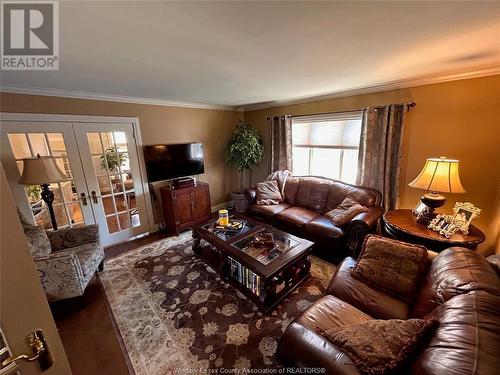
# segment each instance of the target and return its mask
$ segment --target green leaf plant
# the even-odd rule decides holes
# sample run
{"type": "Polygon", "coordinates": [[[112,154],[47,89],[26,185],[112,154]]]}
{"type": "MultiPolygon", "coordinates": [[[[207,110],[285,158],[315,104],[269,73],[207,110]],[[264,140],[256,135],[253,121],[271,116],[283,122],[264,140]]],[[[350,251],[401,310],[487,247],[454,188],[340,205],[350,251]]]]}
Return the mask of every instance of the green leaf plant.
{"type": "Polygon", "coordinates": [[[262,159],[264,154],[264,150],[261,137],[256,129],[240,120],[237,125],[231,137],[225,147],[225,162],[238,171],[240,175],[240,193],[244,193],[244,174],[245,170],[252,170],[262,159]]]}

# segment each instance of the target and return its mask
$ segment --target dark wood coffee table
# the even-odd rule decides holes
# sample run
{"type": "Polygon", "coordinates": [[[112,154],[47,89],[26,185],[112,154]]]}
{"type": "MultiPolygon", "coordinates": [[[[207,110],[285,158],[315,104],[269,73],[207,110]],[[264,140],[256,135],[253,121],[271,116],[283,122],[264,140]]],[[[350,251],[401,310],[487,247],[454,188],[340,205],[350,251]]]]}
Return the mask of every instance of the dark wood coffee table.
{"type": "Polygon", "coordinates": [[[313,242],[297,237],[268,225],[249,218],[232,214],[231,219],[242,221],[245,225],[240,231],[229,233],[215,228],[216,219],[212,219],[194,226],[192,230],[193,242],[193,251],[200,257],[224,279],[266,312],[272,309],[301,283],[308,278],[311,265],[309,255],[312,249],[313,242]],[[254,240],[256,235],[261,237],[263,233],[272,233],[274,245],[259,248],[254,240]]]}

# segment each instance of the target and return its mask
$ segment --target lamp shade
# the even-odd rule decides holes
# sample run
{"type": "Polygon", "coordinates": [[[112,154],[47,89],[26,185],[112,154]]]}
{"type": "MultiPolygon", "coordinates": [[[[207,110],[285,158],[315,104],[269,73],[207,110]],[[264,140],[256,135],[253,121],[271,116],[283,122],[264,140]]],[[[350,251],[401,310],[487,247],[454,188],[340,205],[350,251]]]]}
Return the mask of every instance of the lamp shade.
{"type": "Polygon", "coordinates": [[[58,167],[55,159],[51,157],[39,157],[23,159],[23,172],[18,184],[27,185],[42,185],[48,183],[60,182],[69,179],[58,167]]]}
{"type": "Polygon", "coordinates": [[[460,181],[459,174],[459,160],[447,159],[444,157],[439,158],[431,158],[427,159],[425,166],[417,177],[413,181],[409,183],[409,186],[435,192],[454,193],[462,193],[466,192],[460,181]]]}

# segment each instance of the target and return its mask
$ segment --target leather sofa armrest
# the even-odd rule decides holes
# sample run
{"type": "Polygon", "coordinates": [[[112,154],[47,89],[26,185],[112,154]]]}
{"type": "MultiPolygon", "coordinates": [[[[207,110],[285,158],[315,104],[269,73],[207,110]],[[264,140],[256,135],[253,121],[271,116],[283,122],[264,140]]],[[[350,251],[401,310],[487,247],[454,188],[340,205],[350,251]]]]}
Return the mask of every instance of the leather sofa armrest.
{"type": "Polygon", "coordinates": [[[408,319],[410,311],[410,306],[404,302],[391,296],[368,285],[359,280],[352,277],[351,270],[356,264],[355,258],[347,257],[339,266],[335,272],[331,280],[327,290],[328,293],[348,303],[374,318],[381,319],[408,319]]]}
{"type": "Polygon", "coordinates": [[[290,324],[285,332],[280,339],[277,352],[277,357],[284,366],[288,368],[311,368],[318,369],[316,373],[344,375],[359,375],[359,372],[349,357],[334,345],[321,336],[302,325],[294,322],[290,324]]]}
{"type": "Polygon", "coordinates": [[[355,216],[348,224],[347,236],[347,240],[346,244],[351,256],[357,256],[362,245],[365,237],[369,233],[374,232],[377,226],[378,221],[383,214],[384,210],[381,206],[371,206],[368,210],[355,216]]]}
{"type": "Polygon", "coordinates": [[[248,203],[249,205],[255,203],[256,195],[256,190],[253,188],[249,188],[245,190],[246,197],[247,195],[248,203]]]}

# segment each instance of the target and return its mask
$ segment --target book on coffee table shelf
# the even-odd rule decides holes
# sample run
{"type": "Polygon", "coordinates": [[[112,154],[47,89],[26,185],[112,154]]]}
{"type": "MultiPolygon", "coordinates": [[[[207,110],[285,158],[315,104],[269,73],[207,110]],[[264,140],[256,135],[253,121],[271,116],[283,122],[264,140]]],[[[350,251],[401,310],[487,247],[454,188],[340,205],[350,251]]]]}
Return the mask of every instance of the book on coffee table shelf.
{"type": "Polygon", "coordinates": [[[311,251],[313,243],[277,229],[271,226],[246,217],[235,214],[230,219],[241,223],[241,227],[237,230],[229,230],[219,227],[216,219],[193,226],[193,251],[199,256],[225,280],[265,311],[269,311],[275,306],[309,276],[310,260],[308,256],[311,251]]]}

